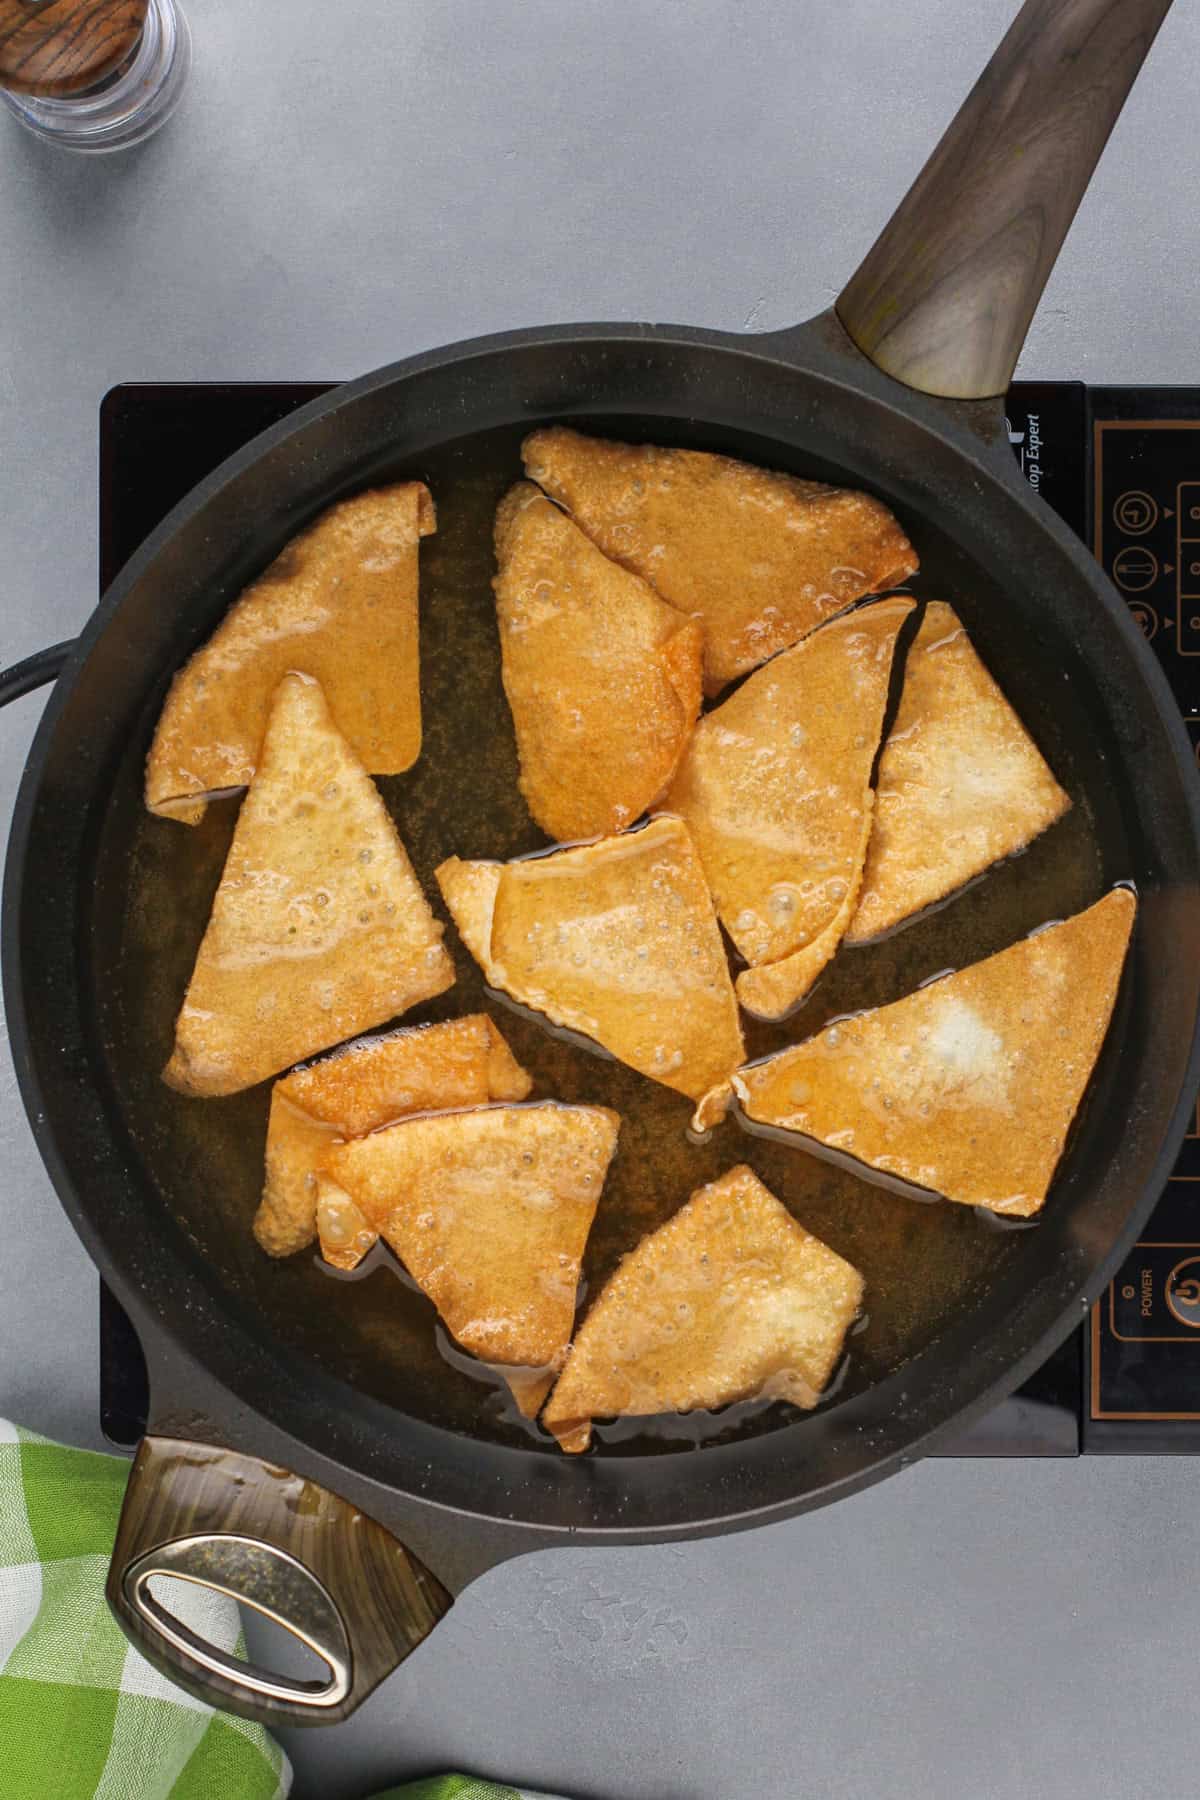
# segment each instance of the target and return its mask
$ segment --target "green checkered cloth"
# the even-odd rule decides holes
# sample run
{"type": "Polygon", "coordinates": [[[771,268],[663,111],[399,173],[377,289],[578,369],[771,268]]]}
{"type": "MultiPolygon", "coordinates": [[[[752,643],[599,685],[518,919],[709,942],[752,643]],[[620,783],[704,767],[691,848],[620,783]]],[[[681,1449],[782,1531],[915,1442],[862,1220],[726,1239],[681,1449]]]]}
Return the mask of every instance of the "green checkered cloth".
{"type": "MultiPolygon", "coordinates": [[[[106,1608],[104,1585],[129,1469],[119,1458],[62,1447],[0,1419],[0,1790],[7,1800],[168,1800],[274,1800],[290,1792],[292,1770],[263,1727],[211,1710],[162,1677],[129,1644],[106,1608]]],[[[175,1609],[189,1627],[227,1652],[241,1649],[240,1622],[234,1602],[189,1583],[175,1609]]]]}
{"type": "MultiPolygon", "coordinates": [[[[104,1586],[129,1468],[120,1458],[62,1447],[0,1419],[0,1795],[9,1800],[281,1800],[292,1788],[289,1761],[263,1728],[207,1707],[162,1677],[130,1646],[106,1607],[104,1586]]],[[[244,1653],[237,1607],[203,1587],[180,1584],[171,1606],[194,1632],[228,1652],[244,1653]]],[[[376,1800],[553,1800],[460,1775],[448,1775],[393,1788],[376,1800]]]]}

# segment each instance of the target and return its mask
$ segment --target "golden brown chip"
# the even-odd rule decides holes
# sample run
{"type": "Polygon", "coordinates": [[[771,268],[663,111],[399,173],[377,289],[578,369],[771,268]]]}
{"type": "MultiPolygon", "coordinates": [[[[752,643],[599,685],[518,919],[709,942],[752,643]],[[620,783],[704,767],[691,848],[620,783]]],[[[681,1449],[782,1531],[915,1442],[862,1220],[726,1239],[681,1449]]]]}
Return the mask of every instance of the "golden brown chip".
{"type": "MultiPolygon", "coordinates": [[[[356,1268],[364,1256],[378,1241],[379,1232],[367,1224],[366,1218],[349,1195],[327,1176],[317,1175],[316,1180],[316,1216],[324,1261],[346,1272],[356,1268]]],[[[491,1364],[506,1382],[521,1412],[527,1417],[535,1418],[555,1381],[555,1371],[491,1364]]]]}
{"type": "MultiPolygon", "coordinates": [[[[322,1122],[288,1101],[281,1092],[284,1083],[277,1083],[272,1091],[266,1141],[264,1190],[253,1224],[254,1236],[265,1253],[275,1257],[287,1257],[311,1244],[315,1233],[316,1177],[325,1149],[340,1136],[336,1127],[322,1122]]],[[[337,1266],[352,1267],[354,1263],[341,1263],[337,1266]]]]}
{"type": "Polygon", "coordinates": [[[820,623],[862,597],[901,582],[916,570],[919,560],[895,518],[881,502],[863,493],[798,479],[710,453],[607,442],[558,427],[534,432],[523,445],[526,474],[565,507],[604,553],[645,579],[673,606],[704,624],[704,683],[710,692],[797,642],[820,623]]]}
{"type": "Polygon", "coordinates": [[[569,1453],[587,1449],[593,1416],[661,1414],[713,1408],[752,1397],[783,1398],[802,1408],[813,1408],[830,1379],[847,1331],[860,1306],[864,1284],[857,1270],[799,1225],[749,1168],[742,1164],[696,1192],[674,1217],[643,1241],[623,1261],[586,1315],[542,1420],[569,1453]]]}
{"type": "Polygon", "coordinates": [[[334,724],[317,681],[291,673],[279,684],[255,776],[245,797],[177,1026],[175,1048],[163,1078],[184,1093],[209,1097],[236,1092],[363,1030],[382,1023],[453,985],[454,969],[435,920],[393,824],[374,785],[334,724]]]}
{"type": "Polygon", "coordinates": [[[554,1022],[592,1038],[641,1073],[697,1100],[729,1077],[744,1053],[734,993],[704,874],[686,828],[677,817],[660,816],[641,830],[541,857],[506,864],[449,859],[437,869],[437,879],[462,937],[491,985],[547,1015],[554,1022]]]}
{"type": "Polygon", "coordinates": [[[871,771],[883,724],[896,636],[914,603],[898,598],[860,609],[823,627],[758,671],[700,721],[668,797],[668,805],[683,817],[693,835],[721,920],[750,967],[736,978],[740,1003],[759,1016],[778,1019],[800,1001],[834,953],[856,905],[871,821],[871,771]]]}
{"type": "Polygon", "coordinates": [[[333,507],[287,545],[275,562],[241,595],[210,639],[176,676],[160,718],[146,768],[146,803],[151,811],[194,825],[214,794],[247,785],[256,766],[274,693],[284,674],[296,669],[320,680],[338,726],[369,773],[398,774],[418,759],[421,741],[418,647],[418,539],[436,530],[432,498],[421,483],[406,483],[361,494],[333,507]]]}
{"type": "Polygon", "coordinates": [[[572,1330],[582,1255],[618,1133],[619,1117],[605,1108],[539,1103],[420,1116],[329,1150],[328,1175],[345,1191],[369,1227],[377,1229],[436,1307],[456,1341],[481,1359],[522,1370],[518,1385],[527,1392],[536,1375],[560,1368],[572,1330]]]}
{"type": "Polygon", "coordinates": [[[875,813],[860,901],[845,938],[848,943],[868,940],[949,894],[1000,859],[1021,850],[1067,810],[1071,804],[1012,709],[976,655],[953,610],[943,603],[931,603],[908,655],[896,721],[880,761],[875,813]]]}
{"type": "Polygon", "coordinates": [[[521,763],[521,787],[533,817],[549,836],[566,841],[617,832],[633,822],[661,795],[677,765],[700,708],[702,629],[661,600],[647,583],[604,556],[577,526],[530,483],[519,483],[504,500],[497,515],[496,542],[499,571],[495,586],[505,688],[513,717],[521,763]]]}
{"type": "MultiPolygon", "coordinates": [[[[359,1136],[411,1113],[465,1107],[497,1100],[524,1100],[533,1084],[488,1016],[478,1014],[433,1025],[402,1028],[389,1034],[358,1040],[316,1063],[297,1069],[274,1085],[267,1138],[265,1188],[253,1229],[262,1248],[274,1256],[288,1255],[308,1245],[314,1237],[317,1198],[315,1176],[332,1141],[359,1136]]],[[[353,1267],[374,1241],[356,1242],[361,1233],[354,1230],[321,1240],[325,1259],[344,1269],[353,1267]]]]}
{"type": "Polygon", "coordinates": [[[388,1033],[356,1040],[320,1060],[297,1069],[277,1083],[275,1091],[316,1119],[337,1128],[342,1137],[359,1136],[412,1112],[457,1109],[496,1100],[523,1100],[533,1084],[494,1023],[486,1014],[474,1014],[434,1024],[403,1027],[388,1033]]]}
{"type": "Polygon", "coordinates": [[[1005,1214],[1030,1215],[1042,1205],[1108,1027],[1137,906],[1132,892],[1117,888],[1089,909],[884,1007],[837,1021],[817,1035],[735,1075],[734,1086],[749,1118],[813,1138],[869,1166],[955,1200],[1005,1214]]]}

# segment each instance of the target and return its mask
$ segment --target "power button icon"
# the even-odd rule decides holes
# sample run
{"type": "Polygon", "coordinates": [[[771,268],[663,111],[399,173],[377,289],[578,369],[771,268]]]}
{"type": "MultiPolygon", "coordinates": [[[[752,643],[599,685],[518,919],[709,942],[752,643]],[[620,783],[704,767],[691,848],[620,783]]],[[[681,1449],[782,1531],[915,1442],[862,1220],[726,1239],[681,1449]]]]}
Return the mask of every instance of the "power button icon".
{"type": "Polygon", "coordinates": [[[1177,1321],[1193,1329],[1200,1330],[1200,1258],[1193,1257],[1177,1263],[1166,1278],[1165,1295],[1168,1308],[1177,1321]]]}
{"type": "Polygon", "coordinates": [[[1140,536],[1151,530],[1158,520],[1159,508],[1152,496],[1141,490],[1128,490],[1119,496],[1113,506],[1113,519],[1118,529],[1129,536],[1140,536]]]}

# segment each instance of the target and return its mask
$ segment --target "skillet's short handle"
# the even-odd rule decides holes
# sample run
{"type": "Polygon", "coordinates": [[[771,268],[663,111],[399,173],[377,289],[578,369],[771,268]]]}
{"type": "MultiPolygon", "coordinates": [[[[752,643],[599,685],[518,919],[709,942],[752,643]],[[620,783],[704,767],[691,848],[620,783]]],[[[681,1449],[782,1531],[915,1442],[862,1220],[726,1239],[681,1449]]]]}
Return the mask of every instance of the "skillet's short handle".
{"type": "Polygon", "coordinates": [[[319,1485],[248,1455],[168,1438],[147,1437],[133,1465],[108,1578],[107,1599],[124,1631],[149,1662],[200,1700],[272,1726],[329,1724],[341,1721],[425,1638],[450,1607],[452,1599],[433,1576],[383,1527],[319,1485]],[[327,1665],[326,1679],[305,1683],[245,1663],[200,1638],[170,1612],[150,1587],[154,1575],[175,1576],[242,1601],[291,1632],[327,1665]]]}
{"type": "Polygon", "coordinates": [[[73,641],[67,641],[38,652],[20,662],[0,670],[0,708],[43,686],[56,680],[74,647],[73,641]]]}
{"type": "Polygon", "coordinates": [[[951,398],[981,399],[1005,393],[1042,290],[1121,108],[1172,0],[1028,0],[899,208],[837,301],[836,310],[849,336],[879,368],[914,389],[951,398]]]}

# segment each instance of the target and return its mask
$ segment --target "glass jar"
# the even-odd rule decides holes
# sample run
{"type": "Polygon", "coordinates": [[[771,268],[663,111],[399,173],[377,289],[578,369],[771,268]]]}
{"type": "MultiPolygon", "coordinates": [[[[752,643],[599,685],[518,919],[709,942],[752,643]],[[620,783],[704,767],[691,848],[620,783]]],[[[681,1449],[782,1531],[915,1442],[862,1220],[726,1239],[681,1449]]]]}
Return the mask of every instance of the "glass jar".
{"type": "Polygon", "coordinates": [[[26,127],[43,139],[78,152],[108,152],[127,148],[148,138],[164,124],[178,105],[191,63],[191,40],[187,23],[174,0],[150,0],[138,44],[115,70],[90,87],[76,94],[53,96],[19,93],[0,88],[0,99],[26,127]]]}

